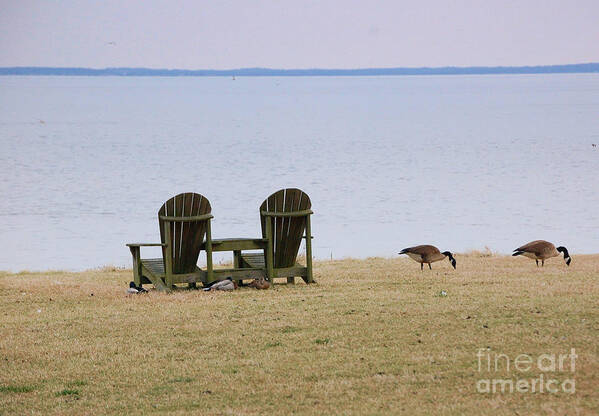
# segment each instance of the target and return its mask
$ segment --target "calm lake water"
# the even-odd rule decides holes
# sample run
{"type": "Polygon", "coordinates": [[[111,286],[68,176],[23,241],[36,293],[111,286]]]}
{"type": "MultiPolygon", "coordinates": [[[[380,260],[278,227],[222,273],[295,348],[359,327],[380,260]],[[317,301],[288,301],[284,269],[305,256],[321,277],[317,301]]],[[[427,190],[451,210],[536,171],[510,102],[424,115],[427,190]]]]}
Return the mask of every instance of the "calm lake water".
{"type": "MultiPolygon", "coordinates": [[[[546,239],[568,247],[572,254],[599,252],[599,74],[568,75],[500,75],[466,76],[218,78],[22,77],[0,77],[0,270],[84,269],[107,265],[131,265],[126,242],[159,242],[157,212],[163,201],[180,192],[195,191],[208,197],[213,207],[213,237],[260,236],[258,205],[271,193],[283,187],[299,187],[311,196],[313,208],[314,255],[318,258],[393,256],[403,247],[430,242],[443,250],[460,251],[485,248],[506,253],[529,240],[546,239]]],[[[147,256],[158,254],[148,248],[147,256]]]]}

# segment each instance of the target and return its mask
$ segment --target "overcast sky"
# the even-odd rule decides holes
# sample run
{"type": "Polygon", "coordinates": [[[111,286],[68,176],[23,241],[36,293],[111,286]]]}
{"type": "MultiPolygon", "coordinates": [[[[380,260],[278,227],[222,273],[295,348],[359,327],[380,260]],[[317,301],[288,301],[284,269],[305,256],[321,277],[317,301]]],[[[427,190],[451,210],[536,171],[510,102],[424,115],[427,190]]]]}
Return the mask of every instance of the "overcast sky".
{"type": "Polygon", "coordinates": [[[297,1],[275,0],[256,1],[198,0],[194,1],[130,0],[0,0],[0,66],[65,66],[96,67],[129,66],[159,68],[214,69],[249,67],[293,68],[335,68],[553,64],[599,62],[599,0],[497,0],[460,0],[370,1],[337,0],[297,1]]]}

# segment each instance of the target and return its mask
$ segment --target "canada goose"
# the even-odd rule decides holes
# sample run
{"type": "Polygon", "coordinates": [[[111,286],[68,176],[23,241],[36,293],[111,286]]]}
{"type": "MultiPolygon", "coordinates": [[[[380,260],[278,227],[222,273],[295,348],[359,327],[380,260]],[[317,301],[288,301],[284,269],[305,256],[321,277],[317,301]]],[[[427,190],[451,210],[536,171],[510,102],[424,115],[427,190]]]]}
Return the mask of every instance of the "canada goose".
{"type": "Polygon", "coordinates": [[[146,293],[147,291],[147,290],[140,286],[138,288],[132,280],[129,284],[129,288],[127,289],[127,293],[130,294],[146,293]]]}
{"type": "Polygon", "coordinates": [[[541,260],[541,265],[544,266],[544,261],[552,257],[559,256],[559,253],[563,253],[564,259],[567,265],[569,266],[571,262],[571,258],[567,249],[562,246],[556,247],[550,242],[542,240],[535,240],[524,245],[514,250],[513,256],[523,255],[524,256],[535,260],[538,268],[539,260],[541,260]]]}
{"type": "Polygon", "coordinates": [[[135,294],[139,293],[139,292],[134,282],[130,282],[129,287],[127,290],[127,293],[130,294],[135,294]]]}
{"type": "Polygon", "coordinates": [[[421,263],[421,270],[423,270],[424,262],[428,264],[430,269],[432,270],[431,263],[436,262],[442,260],[446,257],[448,257],[454,269],[456,269],[456,261],[453,256],[451,252],[447,251],[443,252],[440,252],[439,249],[434,246],[430,245],[421,245],[403,249],[399,254],[405,254],[415,261],[421,263]]]}

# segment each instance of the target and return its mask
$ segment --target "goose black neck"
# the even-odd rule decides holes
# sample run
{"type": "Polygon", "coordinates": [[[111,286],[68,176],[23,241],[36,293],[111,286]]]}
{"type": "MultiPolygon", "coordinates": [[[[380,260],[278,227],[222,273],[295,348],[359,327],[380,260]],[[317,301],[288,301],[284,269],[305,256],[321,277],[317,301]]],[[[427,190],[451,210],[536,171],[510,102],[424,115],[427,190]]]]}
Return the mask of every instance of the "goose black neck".
{"type": "Polygon", "coordinates": [[[451,252],[447,251],[446,251],[442,253],[442,254],[450,258],[449,259],[449,260],[453,268],[456,269],[456,261],[453,256],[451,252]]]}
{"type": "Polygon", "coordinates": [[[561,246],[559,247],[557,247],[557,251],[561,253],[563,253],[564,259],[570,257],[569,254],[568,250],[565,247],[561,246]]]}

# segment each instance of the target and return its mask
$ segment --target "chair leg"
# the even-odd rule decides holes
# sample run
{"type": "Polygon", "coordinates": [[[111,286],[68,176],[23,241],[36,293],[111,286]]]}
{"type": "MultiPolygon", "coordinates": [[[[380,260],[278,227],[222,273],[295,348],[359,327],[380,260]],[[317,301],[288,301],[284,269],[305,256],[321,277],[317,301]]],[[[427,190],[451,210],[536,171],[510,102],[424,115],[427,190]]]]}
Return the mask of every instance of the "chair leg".
{"type": "Polygon", "coordinates": [[[132,255],[133,261],[133,268],[134,282],[137,287],[142,287],[142,272],[140,254],[140,247],[133,247],[133,245],[130,249],[132,255]]]}
{"type": "Polygon", "coordinates": [[[205,279],[208,281],[203,283],[212,283],[214,279],[213,258],[212,244],[211,229],[211,222],[208,218],[206,226],[206,247],[207,269],[207,278],[205,279]]]}
{"type": "MultiPolygon", "coordinates": [[[[166,255],[164,259],[165,277],[164,282],[166,287],[168,291],[172,290],[173,284],[173,275],[172,277],[173,269],[173,256],[172,249],[169,245],[165,251],[166,255]]],[[[164,221],[164,229],[165,241],[171,241],[171,229],[169,221],[164,221]]]]}
{"type": "Polygon", "coordinates": [[[311,242],[312,238],[311,231],[311,227],[310,214],[306,218],[306,259],[307,275],[305,279],[306,283],[314,283],[312,265],[312,249],[311,242]]]}
{"type": "Polygon", "coordinates": [[[170,288],[167,287],[161,277],[153,275],[151,272],[147,271],[147,273],[145,276],[154,286],[158,291],[163,292],[170,292],[170,288]]]}
{"type": "Polygon", "coordinates": [[[265,221],[266,226],[266,230],[267,246],[265,250],[265,262],[267,279],[274,285],[274,265],[273,246],[272,219],[267,217],[265,221]]]}

